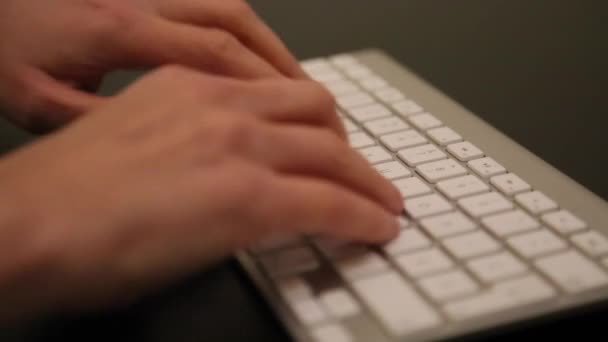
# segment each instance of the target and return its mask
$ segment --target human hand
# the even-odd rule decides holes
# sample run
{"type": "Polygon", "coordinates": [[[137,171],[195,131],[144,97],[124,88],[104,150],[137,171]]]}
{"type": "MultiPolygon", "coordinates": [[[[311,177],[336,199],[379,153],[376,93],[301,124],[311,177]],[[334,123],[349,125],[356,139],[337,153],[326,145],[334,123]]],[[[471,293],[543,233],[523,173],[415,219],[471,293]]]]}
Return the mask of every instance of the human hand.
{"type": "Polygon", "coordinates": [[[0,208],[23,214],[10,221],[21,223],[13,230],[4,228],[0,246],[0,275],[6,272],[5,264],[20,265],[12,277],[0,277],[1,317],[4,310],[23,310],[29,313],[56,307],[90,306],[113,302],[165,284],[267,236],[280,232],[330,236],[364,242],[384,242],[398,235],[397,215],[403,210],[400,193],[329,128],[335,105],[331,96],[313,82],[284,79],[244,81],[205,75],[178,67],[165,67],[146,76],[112,100],[61,130],[0,161],[0,208]],[[5,284],[7,278],[27,281],[5,284]],[[20,241],[6,246],[2,241],[20,241]]]}
{"type": "Polygon", "coordinates": [[[151,67],[167,64],[181,64],[212,73],[247,79],[274,77],[306,78],[297,62],[274,33],[259,19],[244,0],[58,0],[54,1],[4,0],[0,4],[0,100],[13,115],[11,120],[32,130],[43,132],[56,127],[100,104],[104,100],[92,94],[106,73],[118,68],[151,67]]]}

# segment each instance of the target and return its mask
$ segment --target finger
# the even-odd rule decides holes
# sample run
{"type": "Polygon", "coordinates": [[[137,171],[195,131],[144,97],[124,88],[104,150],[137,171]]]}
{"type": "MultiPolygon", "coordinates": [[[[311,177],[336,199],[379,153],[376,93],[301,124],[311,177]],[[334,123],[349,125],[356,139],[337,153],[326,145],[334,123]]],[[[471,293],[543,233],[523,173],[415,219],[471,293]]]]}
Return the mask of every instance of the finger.
{"type": "Polygon", "coordinates": [[[18,110],[23,113],[19,123],[37,133],[45,133],[66,123],[83,113],[95,108],[105,102],[104,98],[75,89],[37,69],[26,67],[19,70],[20,78],[18,86],[13,89],[18,110]]]}
{"type": "Polygon", "coordinates": [[[189,0],[171,1],[172,2],[160,1],[160,11],[162,15],[172,20],[184,22],[199,26],[220,28],[235,35],[241,42],[276,68],[285,76],[303,79],[308,78],[297,61],[277,35],[264,23],[244,0],[217,0],[209,1],[189,0]]]}
{"type": "Polygon", "coordinates": [[[362,242],[375,243],[381,243],[389,241],[398,235],[399,227],[396,216],[385,210],[377,204],[349,190],[321,180],[296,176],[282,176],[273,182],[274,186],[269,189],[270,203],[272,212],[281,217],[275,221],[279,226],[272,228],[276,231],[283,231],[287,229],[294,229],[297,233],[312,234],[321,234],[334,237],[362,242]]]}
{"type": "Polygon", "coordinates": [[[243,145],[245,157],[268,166],[282,173],[320,178],[326,181],[336,183],[376,202],[395,214],[399,214],[403,209],[403,202],[400,192],[388,181],[382,176],[357,152],[349,147],[346,143],[324,129],[320,129],[297,125],[276,125],[262,124],[256,126],[256,140],[243,145]]]}
{"type": "Polygon", "coordinates": [[[335,99],[321,86],[315,82],[307,81],[277,80],[261,80],[257,82],[243,82],[233,81],[241,100],[235,109],[243,111],[256,113],[271,121],[294,123],[301,123],[329,128],[342,138],[346,139],[346,131],[336,111],[335,99]]]}
{"type": "Polygon", "coordinates": [[[239,40],[229,33],[220,29],[196,27],[187,24],[172,22],[163,18],[152,16],[141,16],[139,25],[134,25],[132,29],[124,35],[119,48],[123,51],[124,57],[120,62],[125,67],[153,66],[167,64],[181,64],[213,73],[245,79],[276,77],[281,77],[280,73],[270,64],[243,45],[239,40]]]}

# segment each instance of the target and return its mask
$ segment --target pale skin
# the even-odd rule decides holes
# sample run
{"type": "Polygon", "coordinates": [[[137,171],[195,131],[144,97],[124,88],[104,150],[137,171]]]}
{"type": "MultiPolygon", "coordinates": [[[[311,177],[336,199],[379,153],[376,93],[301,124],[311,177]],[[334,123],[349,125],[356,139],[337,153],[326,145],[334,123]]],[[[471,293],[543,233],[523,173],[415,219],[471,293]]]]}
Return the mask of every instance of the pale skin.
{"type": "Polygon", "coordinates": [[[207,33],[213,36],[217,26],[235,39],[228,51],[241,51],[240,58],[206,55],[203,44],[198,49],[172,50],[171,55],[141,42],[134,48],[143,54],[124,54],[123,36],[104,33],[100,36],[55,25],[47,11],[48,24],[28,25],[8,14],[15,10],[35,12],[48,5],[33,1],[9,0],[0,4],[0,32],[11,32],[14,39],[2,44],[0,57],[0,98],[15,114],[10,119],[25,126],[43,120],[49,128],[71,122],[58,131],[0,159],[0,320],[26,318],[61,310],[81,310],[128,301],[173,282],[273,233],[299,233],[328,236],[368,243],[384,243],[398,235],[397,215],[403,210],[400,193],[346,144],[332,97],[318,85],[306,79],[294,59],[278,39],[243,3],[232,1],[56,1],[45,10],[75,15],[63,19],[92,23],[107,12],[91,11],[92,18],[84,18],[91,5],[124,4],[138,15],[153,17],[128,24],[133,34],[165,36],[167,46],[188,46],[174,41],[190,37],[181,30],[201,34],[197,41],[205,42],[207,33]],[[157,68],[114,98],[101,98],[80,89],[77,85],[96,84],[103,74],[117,67],[139,65],[157,68]],[[244,31],[228,21],[235,8],[252,21],[244,31]],[[47,53],[31,53],[27,46],[32,40],[47,53]],[[57,53],[57,38],[71,48],[57,53]],[[145,27],[146,20],[164,22],[156,28],[145,27]],[[14,97],[14,84],[23,86],[20,96],[14,97]],[[100,42],[108,49],[87,48],[100,42]],[[92,69],[74,67],[95,65],[92,69]],[[233,7],[218,9],[226,3],[233,7]]]}

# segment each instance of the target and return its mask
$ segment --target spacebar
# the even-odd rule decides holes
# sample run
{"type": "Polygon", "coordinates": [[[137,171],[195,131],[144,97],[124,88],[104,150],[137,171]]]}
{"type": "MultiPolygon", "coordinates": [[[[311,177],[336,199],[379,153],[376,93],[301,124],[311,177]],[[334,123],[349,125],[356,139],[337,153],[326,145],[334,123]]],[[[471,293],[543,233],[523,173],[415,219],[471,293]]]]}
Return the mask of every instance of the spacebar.
{"type": "Polygon", "coordinates": [[[376,276],[359,280],[353,283],[353,287],[356,292],[373,313],[390,333],[396,336],[401,336],[434,326],[440,323],[440,319],[437,313],[397,274],[393,272],[388,272],[376,276]]]}

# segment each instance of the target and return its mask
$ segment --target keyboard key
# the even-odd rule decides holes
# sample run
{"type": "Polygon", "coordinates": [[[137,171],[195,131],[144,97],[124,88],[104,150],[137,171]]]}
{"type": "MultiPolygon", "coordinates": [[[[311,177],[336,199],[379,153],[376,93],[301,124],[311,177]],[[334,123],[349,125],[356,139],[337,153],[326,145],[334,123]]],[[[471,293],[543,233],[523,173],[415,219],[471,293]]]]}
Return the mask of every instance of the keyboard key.
{"type": "Polygon", "coordinates": [[[437,183],[437,188],[450,199],[456,199],[465,196],[476,194],[483,192],[489,191],[489,186],[484,182],[480,180],[476,176],[470,175],[460,177],[447,180],[437,183]]]}
{"type": "Polygon", "coordinates": [[[407,177],[411,175],[411,171],[401,164],[401,162],[395,161],[391,161],[383,163],[373,165],[375,169],[386,178],[390,180],[396,179],[404,177],[407,177]]]}
{"type": "Polygon", "coordinates": [[[398,153],[399,157],[403,160],[410,166],[415,166],[424,163],[446,158],[446,154],[435,146],[436,145],[429,144],[401,150],[398,153]]]}
{"type": "Polygon", "coordinates": [[[364,122],[364,127],[371,132],[371,134],[377,137],[389,133],[405,130],[410,127],[404,121],[397,117],[392,116],[385,118],[364,122]]]}
{"type": "Polygon", "coordinates": [[[539,222],[521,210],[515,210],[486,217],[482,219],[482,224],[498,236],[502,237],[534,229],[540,226],[539,222]]]}
{"type": "Polygon", "coordinates": [[[546,300],[554,297],[556,293],[554,289],[538,276],[533,275],[520,278],[499,283],[480,295],[450,303],[445,306],[445,310],[452,319],[460,321],[526,305],[546,300]]]}
{"type": "Polygon", "coordinates": [[[411,217],[416,218],[437,214],[448,211],[452,209],[452,205],[442,197],[437,194],[425,195],[427,196],[416,197],[409,199],[406,198],[405,203],[405,210],[411,217]]]}
{"type": "Polygon", "coordinates": [[[357,65],[361,65],[360,64],[357,59],[353,56],[349,54],[345,53],[341,53],[333,56],[329,58],[329,62],[330,62],[334,65],[339,68],[350,67],[357,65]]]}
{"type": "Polygon", "coordinates": [[[464,259],[494,252],[500,249],[500,245],[489,235],[482,230],[473,232],[448,238],[442,241],[444,245],[448,250],[448,251],[458,258],[464,259]]]}
{"type": "Polygon", "coordinates": [[[349,281],[386,271],[389,269],[389,265],[381,256],[376,253],[371,251],[368,251],[363,253],[358,253],[348,257],[336,260],[336,268],[345,280],[349,281]]]}
{"type": "Polygon", "coordinates": [[[460,297],[473,294],[478,291],[479,287],[470,277],[460,270],[457,270],[446,273],[424,278],[420,281],[420,285],[425,292],[436,301],[441,302],[460,297]]]}
{"type": "Polygon", "coordinates": [[[534,192],[529,192],[518,195],[514,198],[517,202],[531,213],[534,214],[540,214],[550,210],[556,209],[557,205],[555,202],[539,191],[532,191],[534,192]]]}
{"type": "Polygon", "coordinates": [[[322,58],[315,58],[313,59],[307,60],[300,63],[303,70],[309,75],[317,73],[322,73],[334,70],[331,64],[326,60],[322,58]]]}
{"type": "Polygon", "coordinates": [[[374,103],[376,104],[372,104],[358,107],[348,110],[349,115],[358,122],[362,122],[384,117],[391,115],[391,112],[384,106],[380,104],[374,103]]]}
{"type": "Polygon", "coordinates": [[[360,306],[350,293],[342,288],[336,288],[324,291],[319,296],[319,300],[327,312],[333,317],[338,319],[342,319],[357,315],[360,311],[360,306]]]}
{"type": "Polygon", "coordinates": [[[477,258],[468,262],[468,267],[477,277],[486,282],[495,282],[507,278],[521,274],[527,271],[527,266],[509,252],[504,252],[496,254],[477,258]]]}
{"type": "Polygon", "coordinates": [[[336,323],[330,323],[332,324],[327,324],[316,327],[312,330],[312,334],[316,342],[350,342],[354,341],[352,336],[343,326],[336,323]]]}
{"type": "Polygon", "coordinates": [[[404,198],[409,198],[420,195],[431,193],[432,189],[425,183],[416,177],[406,178],[397,180],[392,183],[394,184],[401,193],[404,198]]]}
{"type": "Polygon", "coordinates": [[[409,121],[412,125],[421,130],[425,130],[441,126],[442,122],[436,118],[436,117],[429,113],[423,113],[419,114],[408,116],[409,121]]]}
{"type": "Polygon", "coordinates": [[[510,196],[522,192],[531,190],[531,186],[519,177],[513,173],[506,173],[508,174],[499,175],[491,178],[490,182],[495,186],[504,194],[510,196]]]}
{"type": "Polygon", "coordinates": [[[398,113],[403,116],[406,116],[422,112],[423,108],[413,101],[409,100],[405,100],[403,101],[398,102],[392,104],[393,109],[398,113]]]}
{"type": "Polygon", "coordinates": [[[360,88],[356,86],[353,82],[345,80],[339,80],[337,81],[324,83],[324,87],[335,97],[337,97],[353,93],[360,92],[360,88]]]}
{"type": "Polygon", "coordinates": [[[529,258],[533,258],[545,254],[558,251],[566,248],[567,246],[563,240],[547,229],[540,230],[515,236],[508,239],[507,242],[511,247],[524,257],[529,258]]]}
{"type": "Polygon", "coordinates": [[[369,137],[366,133],[362,132],[357,132],[349,134],[348,135],[348,140],[352,148],[360,148],[369,146],[374,145],[376,144],[374,140],[369,137]]]}
{"type": "Polygon", "coordinates": [[[374,73],[368,68],[360,64],[354,64],[350,65],[344,66],[342,68],[343,72],[351,78],[357,80],[359,80],[367,78],[374,76],[374,73]]]}
{"type": "Polygon", "coordinates": [[[461,141],[462,137],[452,129],[448,127],[439,127],[441,128],[436,128],[428,130],[427,133],[432,140],[439,145],[443,146],[457,142],[461,141]]]}
{"type": "Polygon", "coordinates": [[[383,246],[383,250],[388,254],[394,256],[431,246],[430,240],[416,227],[403,229],[399,236],[393,240],[387,243],[383,246]]]}
{"type": "Polygon", "coordinates": [[[428,182],[433,183],[441,180],[466,174],[467,170],[459,164],[459,163],[452,159],[447,159],[445,160],[441,160],[420,165],[418,165],[416,169],[420,175],[422,175],[428,182]]]}
{"type": "Polygon", "coordinates": [[[404,99],[405,99],[404,95],[398,90],[394,88],[388,87],[380,89],[374,91],[374,95],[382,101],[388,103],[393,103],[398,102],[404,99]]]}
{"type": "Polygon", "coordinates": [[[412,277],[419,277],[447,270],[453,267],[453,261],[437,248],[432,249],[424,250],[409,254],[405,254],[398,257],[395,260],[400,268],[405,272],[412,277]]]}
{"type": "Polygon", "coordinates": [[[484,178],[488,178],[500,174],[505,173],[506,169],[502,165],[498,164],[495,160],[489,157],[482,158],[468,161],[468,165],[475,173],[484,178]]]}
{"type": "Polygon", "coordinates": [[[485,194],[464,198],[458,201],[458,202],[463,209],[472,216],[478,217],[513,208],[513,203],[504,198],[503,196],[495,192],[491,192],[485,194]]]}
{"type": "Polygon", "coordinates": [[[391,150],[395,152],[403,148],[424,144],[428,140],[415,130],[407,130],[399,132],[381,136],[380,141],[391,150]]]}
{"type": "Polygon", "coordinates": [[[569,251],[563,253],[546,257],[536,261],[536,266],[544,273],[569,293],[576,293],[581,292],[595,288],[608,285],[608,277],[602,269],[576,251],[569,251]]]}
{"type": "Polygon", "coordinates": [[[365,148],[359,150],[359,151],[367,161],[371,164],[375,164],[388,161],[393,160],[392,155],[387,152],[383,147],[379,146],[373,146],[365,148]]]}
{"type": "Polygon", "coordinates": [[[467,161],[483,157],[483,152],[478,148],[469,142],[465,141],[463,142],[455,143],[447,146],[447,151],[459,160],[462,161],[467,161]]]}
{"type": "Polygon", "coordinates": [[[354,92],[356,93],[351,93],[344,95],[336,97],[336,100],[339,106],[345,109],[351,109],[360,106],[367,105],[375,103],[375,101],[369,94],[362,92],[354,92]]]}
{"type": "Polygon", "coordinates": [[[460,212],[452,212],[448,213],[426,218],[421,220],[420,223],[424,229],[436,238],[441,238],[474,230],[477,226],[472,221],[460,212]]]}
{"type": "Polygon", "coordinates": [[[289,303],[291,308],[294,312],[296,316],[303,324],[308,325],[312,325],[320,323],[328,319],[328,315],[317,301],[313,298],[308,298],[289,303]]]}
{"type": "Polygon", "coordinates": [[[342,118],[341,120],[342,120],[344,127],[347,133],[352,133],[358,131],[359,129],[350,119],[346,118],[342,118]]]}
{"type": "Polygon", "coordinates": [[[587,227],[586,223],[574,215],[570,212],[566,210],[560,210],[560,211],[544,214],[541,218],[544,223],[553,228],[560,233],[565,234],[569,234],[583,230],[587,227]]]}
{"type": "Polygon", "coordinates": [[[320,265],[318,259],[311,249],[303,246],[278,251],[275,253],[263,255],[259,260],[269,274],[277,277],[298,274],[317,269],[320,265]]]}
{"type": "Polygon", "coordinates": [[[416,291],[412,288],[397,274],[393,272],[389,272],[377,276],[357,281],[353,283],[354,289],[387,330],[394,336],[403,336],[410,333],[425,329],[431,328],[439,324],[441,320],[439,316],[420,296],[416,291]]]}
{"type": "Polygon", "coordinates": [[[323,83],[327,83],[339,81],[344,80],[344,77],[339,73],[335,71],[325,71],[327,72],[317,73],[313,73],[310,75],[312,79],[318,82],[323,83]]]}
{"type": "Polygon", "coordinates": [[[604,235],[597,231],[589,231],[577,234],[571,237],[572,242],[578,247],[591,256],[596,257],[602,256],[608,253],[608,239],[604,235]]]}
{"type": "Polygon", "coordinates": [[[384,80],[381,78],[376,76],[372,76],[372,77],[361,79],[359,80],[359,84],[365,89],[369,91],[372,91],[387,87],[388,83],[384,80]]]}
{"type": "Polygon", "coordinates": [[[312,298],[313,294],[312,288],[310,286],[304,279],[299,276],[293,276],[289,277],[283,278],[277,280],[277,284],[278,290],[281,295],[286,301],[290,303],[294,303],[301,300],[312,298]]]}

